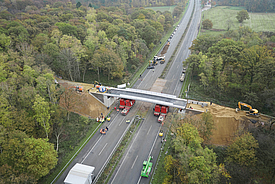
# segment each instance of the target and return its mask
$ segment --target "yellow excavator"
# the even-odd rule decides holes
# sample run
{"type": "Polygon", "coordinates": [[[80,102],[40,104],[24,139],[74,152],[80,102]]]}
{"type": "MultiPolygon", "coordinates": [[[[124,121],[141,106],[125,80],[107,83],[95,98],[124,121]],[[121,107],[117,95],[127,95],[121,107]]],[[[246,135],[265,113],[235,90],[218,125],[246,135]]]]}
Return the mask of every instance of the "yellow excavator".
{"type": "Polygon", "coordinates": [[[240,111],[242,106],[249,108],[249,112],[247,112],[247,115],[251,115],[257,117],[259,117],[259,114],[257,109],[253,109],[251,105],[241,102],[238,102],[238,108],[236,108],[236,112],[240,111]]]}

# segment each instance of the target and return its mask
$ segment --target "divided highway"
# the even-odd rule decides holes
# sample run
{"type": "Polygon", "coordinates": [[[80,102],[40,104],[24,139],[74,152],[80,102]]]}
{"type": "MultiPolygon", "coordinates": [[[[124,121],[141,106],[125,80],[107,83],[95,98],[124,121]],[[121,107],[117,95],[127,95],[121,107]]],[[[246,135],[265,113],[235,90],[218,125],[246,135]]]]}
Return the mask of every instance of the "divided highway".
{"type": "MultiPolygon", "coordinates": [[[[149,110],[147,115],[134,136],[131,142],[112,177],[108,183],[117,184],[149,183],[149,179],[140,177],[143,161],[147,159],[149,155],[153,155],[153,169],[161,146],[161,139],[157,136],[161,126],[157,121],[157,117],[153,116],[153,104],[146,104],[146,105],[149,110]]],[[[127,116],[123,116],[119,113],[115,112],[111,113],[111,121],[103,123],[102,128],[108,125],[109,130],[106,135],[102,135],[97,132],[95,134],[67,168],[65,170],[56,181],[51,182],[53,183],[62,184],[70,169],[77,163],[81,163],[95,167],[95,175],[101,172],[101,168],[105,166],[109,160],[112,153],[118,145],[130,125],[125,123],[127,119],[132,120],[139,108],[145,104],[137,101],[127,116]]],[[[170,47],[165,55],[166,57],[166,62],[171,57],[191,17],[194,5],[195,8],[192,22],[183,42],[176,54],[175,59],[165,79],[167,80],[163,93],[173,94],[177,96],[179,95],[182,84],[179,80],[182,69],[182,61],[188,57],[189,53],[188,47],[190,47],[192,40],[196,38],[200,16],[200,5],[198,0],[190,0],[189,6],[184,17],[183,18],[177,31],[171,41],[170,47]]],[[[164,64],[159,64],[155,70],[146,70],[142,75],[143,80],[139,79],[133,87],[134,88],[149,90],[157,79],[161,74],[167,62],[164,64]]]]}
{"type": "MultiPolygon", "coordinates": [[[[154,104],[153,104],[148,112],[147,116],[144,121],[144,122],[140,127],[119,165],[109,182],[111,184],[120,184],[149,183],[150,179],[148,178],[142,178],[140,175],[142,168],[142,164],[144,160],[147,160],[150,155],[153,156],[153,169],[154,169],[161,145],[161,139],[158,135],[161,125],[157,122],[157,118],[153,115],[153,111],[152,111],[154,104]]],[[[190,51],[188,49],[191,45],[197,34],[199,21],[200,21],[200,11],[199,4],[198,0],[196,0],[193,18],[184,40],[177,53],[174,61],[165,79],[167,80],[163,92],[169,94],[179,95],[182,85],[179,79],[183,68],[182,65],[182,61],[188,57],[190,51]]],[[[165,55],[167,61],[169,60],[175,49],[187,25],[192,13],[195,1],[191,0],[187,11],[176,33],[172,39],[170,43],[170,47],[165,55]]],[[[134,87],[141,89],[150,90],[150,89],[156,80],[161,74],[165,66],[166,65],[158,65],[155,70],[147,70],[143,75],[143,80],[139,80],[134,87]]]]}

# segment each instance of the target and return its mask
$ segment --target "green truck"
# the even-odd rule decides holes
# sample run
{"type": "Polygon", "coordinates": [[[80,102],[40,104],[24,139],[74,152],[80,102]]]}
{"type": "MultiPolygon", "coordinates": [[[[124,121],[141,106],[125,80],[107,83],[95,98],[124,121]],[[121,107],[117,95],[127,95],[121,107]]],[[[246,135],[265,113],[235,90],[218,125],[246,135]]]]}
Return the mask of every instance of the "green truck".
{"type": "Polygon", "coordinates": [[[143,177],[147,177],[148,178],[152,169],[152,167],[153,163],[151,162],[152,158],[151,155],[146,162],[145,160],[143,163],[143,168],[141,172],[141,176],[143,177]]]}

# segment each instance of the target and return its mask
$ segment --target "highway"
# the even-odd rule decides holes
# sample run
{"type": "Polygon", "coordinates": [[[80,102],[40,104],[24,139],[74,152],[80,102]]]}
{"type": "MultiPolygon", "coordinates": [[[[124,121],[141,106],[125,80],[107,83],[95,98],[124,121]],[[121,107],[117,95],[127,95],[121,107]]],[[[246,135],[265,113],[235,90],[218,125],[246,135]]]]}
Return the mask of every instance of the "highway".
{"type": "MultiPolygon", "coordinates": [[[[157,117],[153,116],[153,111],[152,109],[155,104],[152,104],[147,116],[144,121],[139,130],[135,135],[127,151],[109,182],[111,184],[129,184],[140,183],[145,184],[149,183],[150,179],[141,177],[140,175],[142,168],[142,164],[145,159],[146,161],[151,154],[153,157],[153,168],[156,163],[156,159],[159,153],[161,145],[161,138],[157,136],[161,126],[157,121],[157,117]]],[[[178,96],[182,87],[182,83],[179,79],[183,68],[182,61],[188,57],[190,52],[188,49],[191,46],[192,42],[196,37],[198,29],[198,25],[200,20],[200,13],[201,13],[198,0],[196,0],[196,5],[194,11],[193,21],[191,22],[190,27],[181,46],[176,54],[175,59],[168,73],[165,78],[167,81],[163,90],[164,93],[171,94],[178,96]]],[[[194,1],[191,0],[189,7],[176,33],[172,39],[171,44],[165,56],[166,60],[168,61],[177,45],[187,25],[193,11],[194,1]]],[[[149,90],[156,80],[161,74],[165,66],[166,65],[157,65],[155,71],[147,69],[147,72],[144,73],[142,77],[143,80],[139,80],[134,87],[141,89],[149,90]]]]}
{"type": "MultiPolygon", "coordinates": [[[[52,182],[53,183],[62,184],[70,169],[77,163],[81,163],[95,167],[95,175],[97,175],[109,160],[112,153],[118,145],[130,124],[126,124],[127,119],[133,120],[137,111],[144,105],[148,111],[147,115],[134,136],[131,142],[112,177],[108,183],[118,184],[149,183],[149,179],[140,177],[143,161],[147,159],[149,155],[153,155],[154,158],[157,158],[161,145],[161,139],[157,136],[161,126],[157,121],[157,117],[153,116],[153,104],[137,102],[135,104],[127,116],[123,116],[119,113],[115,112],[111,113],[111,121],[103,123],[102,128],[108,125],[109,130],[106,135],[101,135],[98,131],[90,140],[75,158],[68,166],[56,181],[52,182]]],[[[182,45],[177,53],[174,61],[165,79],[167,80],[165,88],[163,90],[164,93],[179,95],[182,84],[179,80],[182,69],[182,61],[188,57],[189,53],[188,47],[190,47],[192,40],[196,37],[198,29],[198,24],[200,17],[200,9],[198,5],[198,0],[196,0],[196,7],[194,13],[194,19],[188,32],[186,35],[182,45]]],[[[142,81],[140,78],[133,87],[134,88],[149,90],[156,80],[161,74],[167,62],[166,63],[157,65],[156,70],[151,70],[147,69],[142,75],[142,81]]],[[[177,45],[187,25],[192,13],[194,4],[194,0],[191,0],[187,11],[176,33],[172,39],[168,50],[166,54],[166,61],[168,61],[177,45]]],[[[155,163],[156,159],[153,159],[153,168],[155,163]]]]}

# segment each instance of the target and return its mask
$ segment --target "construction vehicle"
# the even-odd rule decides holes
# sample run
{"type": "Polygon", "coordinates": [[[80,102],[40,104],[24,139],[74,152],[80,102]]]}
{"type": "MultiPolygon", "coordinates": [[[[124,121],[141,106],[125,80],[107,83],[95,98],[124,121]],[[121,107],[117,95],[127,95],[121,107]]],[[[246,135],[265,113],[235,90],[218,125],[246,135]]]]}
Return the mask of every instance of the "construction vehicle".
{"type": "Polygon", "coordinates": [[[99,81],[94,81],[94,87],[98,86],[97,85],[101,86],[101,83],[97,82],[99,81]]]}
{"type": "Polygon", "coordinates": [[[95,167],[82,164],[78,163],[77,162],[69,172],[67,176],[64,181],[64,184],[91,184],[93,182],[94,176],[95,167]]]}
{"type": "Polygon", "coordinates": [[[147,177],[148,178],[152,169],[152,167],[153,163],[151,162],[152,158],[151,155],[146,162],[145,160],[143,163],[143,168],[141,172],[141,176],[143,177],[147,177]]]}
{"type": "Polygon", "coordinates": [[[165,56],[161,56],[163,55],[159,56],[154,56],[154,57],[153,61],[157,63],[159,61],[162,65],[165,61],[165,56]]]}
{"type": "Polygon", "coordinates": [[[130,110],[134,104],[135,102],[135,100],[124,99],[120,99],[120,104],[119,109],[123,109],[121,113],[123,115],[127,115],[130,110]]]}
{"type": "Polygon", "coordinates": [[[83,92],[83,87],[81,86],[74,86],[74,88],[75,88],[77,92],[83,92]]]}
{"type": "Polygon", "coordinates": [[[161,105],[156,104],[154,108],[153,107],[154,112],[154,116],[159,116],[160,114],[161,105]]]}
{"type": "Polygon", "coordinates": [[[251,115],[257,117],[259,117],[259,114],[257,109],[252,109],[254,108],[250,105],[242,102],[238,102],[238,108],[236,108],[236,112],[240,111],[242,106],[249,108],[249,112],[247,112],[247,115],[251,115]]]}
{"type": "Polygon", "coordinates": [[[167,106],[162,106],[161,109],[160,114],[158,118],[158,122],[161,123],[163,122],[169,110],[169,107],[167,106]]]}
{"type": "Polygon", "coordinates": [[[154,116],[159,116],[158,118],[158,122],[161,122],[159,123],[163,122],[166,116],[169,111],[169,107],[168,106],[164,106],[156,104],[154,108],[153,107],[154,112],[154,116]]]}

